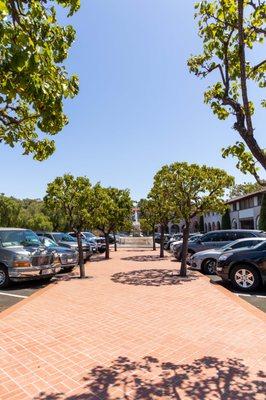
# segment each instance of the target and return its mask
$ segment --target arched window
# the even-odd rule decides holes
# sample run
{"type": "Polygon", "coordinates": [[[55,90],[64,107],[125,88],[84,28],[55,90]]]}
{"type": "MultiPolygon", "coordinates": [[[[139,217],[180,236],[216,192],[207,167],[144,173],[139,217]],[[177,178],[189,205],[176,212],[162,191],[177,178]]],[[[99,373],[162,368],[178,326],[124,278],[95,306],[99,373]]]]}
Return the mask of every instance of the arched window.
{"type": "Polygon", "coordinates": [[[217,230],[221,230],[221,225],[219,220],[217,223],[217,230]]]}
{"type": "Polygon", "coordinates": [[[212,230],[216,230],[216,226],[214,221],[212,224],[212,230]]]}
{"type": "Polygon", "coordinates": [[[208,231],[211,231],[212,230],[210,221],[208,224],[208,231]]]}
{"type": "Polygon", "coordinates": [[[206,222],[204,225],[204,232],[207,232],[208,231],[207,224],[206,222]]]}

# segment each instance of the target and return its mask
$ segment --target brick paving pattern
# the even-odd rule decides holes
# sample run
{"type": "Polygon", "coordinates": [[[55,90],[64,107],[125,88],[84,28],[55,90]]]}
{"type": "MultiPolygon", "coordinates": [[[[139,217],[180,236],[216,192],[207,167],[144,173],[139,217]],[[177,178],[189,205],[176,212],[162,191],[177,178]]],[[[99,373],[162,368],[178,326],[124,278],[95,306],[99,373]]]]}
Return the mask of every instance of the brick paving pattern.
{"type": "Polygon", "coordinates": [[[119,400],[220,399],[240,400],[266,399],[266,322],[256,309],[246,310],[239,299],[235,300],[218,289],[198,273],[193,273],[189,281],[180,283],[171,273],[180,265],[169,258],[160,261],[151,251],[135,250],[121,250],[111,254],[112,259],[108,261],[101,260],[89,262],[86,267],[88,279],[80,280],[75,277],[57,282],[37,296],[24,302],[11,312],[0,319],[0,400],[34,399],[43,400],[119,400]]]}

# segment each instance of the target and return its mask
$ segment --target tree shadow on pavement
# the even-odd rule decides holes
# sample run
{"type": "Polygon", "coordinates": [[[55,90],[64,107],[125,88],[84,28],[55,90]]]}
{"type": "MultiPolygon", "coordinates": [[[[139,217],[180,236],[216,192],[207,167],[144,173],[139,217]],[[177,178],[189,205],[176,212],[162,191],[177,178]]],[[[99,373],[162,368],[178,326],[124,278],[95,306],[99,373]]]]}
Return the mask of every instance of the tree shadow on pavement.
{"type": "Polygon", "coordinates": [[[176,285],[193,280],[197,279],[199,277],[197,274],[190,271],[188,272],[188,276],[185,278],[180,277],[177,270],[161,269],[150,269],[146,270],[136,270],[127,272],[123,272],[117,273],[111,276],[111,280],[116,283],[140,286],[140,285],[147,286],[155,286],[176,285]]]}
{"type": "Polygon", "coordinates": [[[169,257],[165,256],[166,257],[162,258],[158,255],[142,255],[140,256],[132,256],[121,258],[121,260],[129,261],[142,262],[147,262],[151,261],[152,262],[164,261],[169,257]]]}
{"type": "Polygon", "coordinates": [[[265,374],[260,370],[252,379],[248,368],[241,359],[232,358],[221,360],[215,357],[204,357],[187,364],[177,364],[170,362],[161,362],[156,358],[148,356],[138,361],[132,361],[125,357],[116,358],[109,366],[98,366],[94,368],[83,378],[84,386],[78,393],[68,396],[63,393],[41,393],[34,400],[102,400],[171,400],[180,400],[184,398],[194,400],[253,400],[264,397],[266,390],[265,374]]]}

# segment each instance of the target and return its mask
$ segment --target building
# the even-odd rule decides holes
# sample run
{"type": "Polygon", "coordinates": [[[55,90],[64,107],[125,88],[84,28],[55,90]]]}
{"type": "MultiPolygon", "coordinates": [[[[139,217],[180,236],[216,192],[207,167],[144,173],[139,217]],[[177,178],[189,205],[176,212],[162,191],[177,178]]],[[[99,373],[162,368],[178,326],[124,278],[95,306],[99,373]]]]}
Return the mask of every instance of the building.
{"type": "MultiPolygon", "coordinates": [[[[261,189],[261,190],[231,199],[226,202],[230,208],[230,215],[231,225],[232,229],[258,229],[259,223],[259,219],[263,195],[266,191],[265,189],[261,189]]],[[[211,212],[204,215],[204,222],[205,232],[213,230],[221,229],[222,220],[222,216],[220,214],[211,212]]]]}

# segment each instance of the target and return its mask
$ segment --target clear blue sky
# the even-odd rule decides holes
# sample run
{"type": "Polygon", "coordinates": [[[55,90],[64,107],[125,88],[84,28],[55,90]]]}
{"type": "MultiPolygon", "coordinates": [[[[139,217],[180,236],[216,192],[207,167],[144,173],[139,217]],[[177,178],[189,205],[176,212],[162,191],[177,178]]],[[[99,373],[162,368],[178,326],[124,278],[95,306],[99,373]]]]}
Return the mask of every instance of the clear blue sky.
{"type": "MultiPolygon", "coordinates": [[[[75,100],[67,102],[65,109],[71,122],[56,138],[57,151],[49,160],[41,163],[21,155],[19,147],[14,150],[0,144],[2,171],[1,192],[20,197],[43,197],[47,183],[65,172],[88,176],[93,183],[100,181],[105,185],[131,189],[133,198],[138,199],[145,196],[151,185],[154,173],[164,164],[176,161],[196,162],[224,168],[237,177],[238,182],[252,180],[236,170],[234,160],[223,160],[220,154],[220,148],[235,141],[237,136],[231,128],[232,121],[220,122],[212,114],[208,106],[203,104],[203,92],[208,83],[190,75],[186,66],[186,61],[190,54],[200,52],[201,44],[197,36],[196,24],[193,18],[193,0],[81,0],[82,4],[81,10],[70,20],[77,30],[77,39],[71,51],[67,64],[69,70],[78,74],[80,78],[80,92],[75,100]]],[[[265,124],[261,113],[256,116],[256,133],[261,144],[265,124]]]]}

